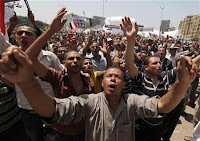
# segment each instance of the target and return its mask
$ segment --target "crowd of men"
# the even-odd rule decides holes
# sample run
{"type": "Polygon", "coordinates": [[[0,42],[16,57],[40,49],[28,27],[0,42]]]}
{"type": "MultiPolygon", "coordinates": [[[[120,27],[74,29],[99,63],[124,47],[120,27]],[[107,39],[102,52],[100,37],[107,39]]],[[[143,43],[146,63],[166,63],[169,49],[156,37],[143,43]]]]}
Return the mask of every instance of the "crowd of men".
{"type": "MultiPolygon", "coordinates": [[[[68,19],[62,19],[66,13],[66,9],[62,8],[52,22],[49,28],[42,33],[35,22],[33,13],[28,10],[28,16],[34,26],[22,25],[17,26],[18,20],[16,14],[11,18],[8,30],[11,46],[4,51],[1,55],[0,68],[1,79],[0,84],[0,103],[1,107],[0,120],[0,140],[49,141],[119,141],[124,140],[129,141],[169,141],[180,117],[184,110],[186,104],[194,108],[195,104],[198,81],[200,58],[199,54],[200,50],[198,42],[184,42],[178,39],[152,37],[148,38],[137,35],[138,30],[137,23],[132,24],[128,17],[124,17],[120,26],[125,36],[115,35],[101,31],[90,33],[75,32],[71,38],[68,33],[61,30],[68,19]]],[[[199,120],[199,108],[197,110],[194,122],[196,125],[199,120]]]]}

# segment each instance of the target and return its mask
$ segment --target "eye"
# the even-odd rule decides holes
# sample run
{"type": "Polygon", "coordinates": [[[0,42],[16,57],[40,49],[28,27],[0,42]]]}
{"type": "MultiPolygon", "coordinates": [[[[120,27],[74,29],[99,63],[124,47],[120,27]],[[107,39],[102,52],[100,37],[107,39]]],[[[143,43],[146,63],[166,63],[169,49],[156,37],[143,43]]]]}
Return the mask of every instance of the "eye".
{"type": "Polygon", "coordinates": [[[74,60],[74,57],[69,57],[68,60],[74,60]]]}

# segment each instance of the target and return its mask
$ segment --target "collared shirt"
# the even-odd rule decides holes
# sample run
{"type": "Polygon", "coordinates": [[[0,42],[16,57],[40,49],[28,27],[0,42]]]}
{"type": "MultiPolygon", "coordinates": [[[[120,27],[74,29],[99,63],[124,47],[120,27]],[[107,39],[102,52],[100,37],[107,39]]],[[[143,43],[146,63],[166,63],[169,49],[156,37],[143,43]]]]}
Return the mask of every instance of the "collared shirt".
{"type": "Polygon", "coordinates": [[[56,111],[54,116],[48,123],[52,124],[58,121],[64,124],[68,124],[71,122],[76,122],[85,117],[85,140],[88,141],[134,141],[135,139],[135,120],[139,117],[157,117],[157,110],[158,98],[156,97],[149,98],[148,96],[141,96],[133,94],[122,95],[119,103],[115,113],[111,109],[107,100],[103,92],[97,94],[83,95],[76,97],[72,96],[68,98],[62,99],[55,99],[56,107],[56,111]]]}
{"type": "MultiPolygon", "coordinates": [[[[77,96],[81,95],[79,94],[77,94],[74,87],[73,87],[66,69],[62,70],[63,71],[58,71],[54,69],[49,69],[46,76],[42,79],[48,82],[52,85],[55,95],[55,97],[60,98],[66,98],[72,95],[77,96]]],[[[64,134],[69,135],[81,133],[85,129],[84,122],[83,120],[74,124],[64,125],[59,124],[59,123],[55,125],[55,129],[64,134]]],[[[88,94],[93,93],[94,88],[94,84],[89,77],[87,77],[84,75],[80,73],[81,77],[82,80],[84,84],[83,93],[88,94]]]]}
{"type": "MultiPolygon", "coordinates": [[[[57,56],[53,53],[49,51],[46,51],[42,50],[39,55],[38,58],[38,60],[42,62],[42,63],[48,67],[50,67],[54,68],[58,70],[60,70],[64,69],[64,67],[60,62],[57,56]]],[[[17,102],[19,107],[23,109],[32,110],[33,110],[29,103],[25,97],[23,93],[19,87],[19,86],[15,84],[15,88],[17,93],[16,98],[17,96],[17,102]]],[[[40,84],[44,91],[53,96],[54,96],[54,94],[51,84],[47,83],[48,82],[43,81],[37,76],[36,78],[40,84]]]]}
{"type": "Polygon", "coordinates": [[[89,55],[86,55],[86,58],[90,58],[92,62],[93,66],[93,71],[102,71],[106,70],[107,65],[107,61],[102,52],[100,51],[99,50],[99,54],[101,58],[100,61],[96,60],[96,59],[91,52],[89,55]]]}
{"type": "MultiPolygon", "coordinates": [[[[139,70],[137,75],[134,80],[133,78],[131,81],[132,81],[132,87],[134,88],[130,89],[134,91],[132,92],[142,95],[147,95],[150,97],[157,96],[161,97],[168,92],[168,91],[171,87],[174,82],[175,82],[177,74],[176,71],[176,69],[171,69],[173,70],[166,71],[162,71],[160,76],[159,76],[157,81],[155,85],[153,82],[153,81],[147,74],[140,71],[139,70]]],[[[157,118],[153,118],[143,119],[145,122],[151,125],[158,125],[162,123],[163,121],[163,117],[165,116],[160,116],[157,118]]]]}
{"type": "Polygon", "coordinates": [[[137,75],[134,80],[133,78],[131,81],[132,81],[132,86],[136,88],[133,89],[132,87],[132,90],[137,90],[133,92],[147,95],[150,97],[157,95],[161,97],[168,92],[168,91],[171,87],[171,86],[175,81],[177,76],[176,69],[171,69],[173,70],[166,71],[162,71],[160,77],[159,75],[158,80],[155,85],[153,82],[153,81],[147,74],[140,71],[139,70],[137,75]]]}

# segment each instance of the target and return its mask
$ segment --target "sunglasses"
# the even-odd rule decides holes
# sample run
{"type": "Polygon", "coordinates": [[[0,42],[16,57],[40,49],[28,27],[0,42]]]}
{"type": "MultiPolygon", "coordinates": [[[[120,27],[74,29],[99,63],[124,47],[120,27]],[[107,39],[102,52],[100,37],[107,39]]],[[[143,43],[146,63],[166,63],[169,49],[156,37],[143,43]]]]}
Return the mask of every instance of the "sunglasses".
{"type": "Polygon", "coordinates": [[[27,36],[31,36],[35,35],[31,32],[27,31],[17,31],[16,33],[17,35],[22,36],[24,32],[27,36]]]}

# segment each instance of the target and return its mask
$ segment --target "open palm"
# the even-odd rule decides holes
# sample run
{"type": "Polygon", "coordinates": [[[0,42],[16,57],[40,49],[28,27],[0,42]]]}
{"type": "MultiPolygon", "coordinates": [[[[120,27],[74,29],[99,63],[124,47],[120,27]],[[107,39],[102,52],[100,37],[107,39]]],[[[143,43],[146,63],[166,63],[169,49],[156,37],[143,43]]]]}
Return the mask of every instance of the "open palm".
{"type": "Polygon", "coordinates": [[[127,38],[127,39],[131,39],[136,37],[138,31],[138,27],[136,23],[135,22],[135,26],[133,26],[129,17],[126,17],[122,19],[122,24],[120,24],[121,28],[122,29],[124,33],[127,38]]]}

